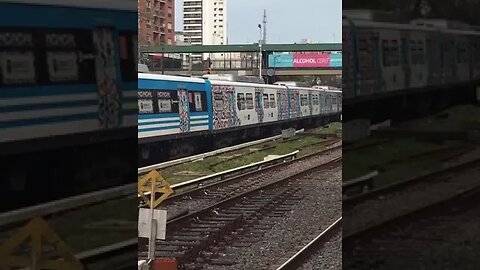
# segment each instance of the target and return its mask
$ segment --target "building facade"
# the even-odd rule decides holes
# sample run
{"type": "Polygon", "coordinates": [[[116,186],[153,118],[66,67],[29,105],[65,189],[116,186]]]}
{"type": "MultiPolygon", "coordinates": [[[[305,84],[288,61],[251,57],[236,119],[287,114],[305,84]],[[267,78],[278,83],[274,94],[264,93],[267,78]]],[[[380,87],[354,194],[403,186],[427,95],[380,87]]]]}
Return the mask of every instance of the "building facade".
{"type": "Polygon", "coordinates": [[[172,45],[175,44],[175,0],[138,0],[138,28],[139,46],[148,46],[164,44],[168,44],[172,45]]]}
{"type": "MultiPolygon", "coordinates": [[[[187,44],[200,45],[222,45],[228,43],[227,30],[227,0],[184,0],[183,7],[184,42],[187,44]]],[[[197,61],[211,57],[215,57],[215,55],[204,54],[203,57],[200,53],[199,55],[192,55],[192,60],[197,61]]]]}

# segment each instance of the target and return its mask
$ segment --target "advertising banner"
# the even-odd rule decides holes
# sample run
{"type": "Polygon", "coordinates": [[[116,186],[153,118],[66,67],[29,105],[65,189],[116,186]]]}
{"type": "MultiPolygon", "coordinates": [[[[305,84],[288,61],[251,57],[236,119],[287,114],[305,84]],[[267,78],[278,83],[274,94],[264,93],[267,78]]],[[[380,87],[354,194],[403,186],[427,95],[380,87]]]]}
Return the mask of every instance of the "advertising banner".
{"type": "Polygon", "coordinates": [[[304,54],[293,54],[294,57],[293,62],[293,67],[329,67],[330,63],[330,54],[326,53],[306,53],[304,54]]]}
{"type": "Polygon", "coordinates": [[[289,54],[270,54],[268,60],[268,64],[269,68],[315,68],[342,67],[342,53],[293,53],[289,54]]]}
{"type": "Polygon", "coordinates": [[[336,53],[334,54],[330,54],[330,67],[342,67],[342,53],[336,53]]]}
{"type": "Polygon", "coordinates": [[[269,60],[269,67],[283,68],[284,67],[293,67],[293,55],[289,54],[270,54],[269,57],[268,62],[269,60]]]}

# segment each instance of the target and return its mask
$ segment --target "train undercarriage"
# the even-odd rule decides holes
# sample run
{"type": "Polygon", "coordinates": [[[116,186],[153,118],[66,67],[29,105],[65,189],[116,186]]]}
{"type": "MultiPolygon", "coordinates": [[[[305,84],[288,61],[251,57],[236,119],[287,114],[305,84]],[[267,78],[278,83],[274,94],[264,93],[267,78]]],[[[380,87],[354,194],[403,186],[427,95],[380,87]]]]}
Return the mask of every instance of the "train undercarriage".
{"type": "Polygon", "coordinates": [[[332,113],[334,114],[323,115],[312,117],[308,117],[297,120],[280,122],[276,124],[260,125],[238,129],[229,130],[218,133],[210,134],[206,133],[193,136],[178,138],[171,138],[161,141],[141,143],[139,145],[138,159],[139,167],[147,166],[156,163],[214,150],[258,139],[266,138],[280,134],[283,129],[293,128],[297,129],[318,127],[332,122],[340,120],[340,113],[332,113]]]}
{"type": "MultiPolygon", "coordinates": [[[[129,183],[134,183],[137,179],[136,173],[137,169],[136,163],[137,141],[135,132],[129,132],[130,137],[115,140],[92,143],[87,143],[33,151],[27,151],[20,153],[11,153],[0,156],[0,161],[3,167],[0,185],[0,193],[3,199],[0,211],[5,211],[30,205],[77,195],[84,193],[129,183]]],[[[88,139],[93,139],[96,135],[89,134],[88,139]]],[[[39,141],[35,144],[47,143],[44,141],[39,141]]],[[[80,138],[86,141],[86,137],[80,138]]]]}

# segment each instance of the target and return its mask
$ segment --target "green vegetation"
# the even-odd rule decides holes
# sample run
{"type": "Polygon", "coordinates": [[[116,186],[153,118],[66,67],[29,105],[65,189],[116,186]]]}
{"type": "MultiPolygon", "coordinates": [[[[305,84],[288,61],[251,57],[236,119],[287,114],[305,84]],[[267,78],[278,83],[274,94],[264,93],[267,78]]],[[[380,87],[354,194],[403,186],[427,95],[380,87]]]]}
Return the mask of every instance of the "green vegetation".
{"type": "MultiPolygon", "coordinates": [[[[283,155],[298,150],[300,151],[299,155],[302,156],[325,148],[320,144],[327,139],[312,135],[296,136],[291,139],[283,141],[280,140],[256,145],[245,148],[196,161],[182,164],[166,168],[160,171],[162,175],[169,183],[173,184],[211,174],[242,166],[263,160],[267,155],[283,155]]],[[[325,128],[319,128],[314,131],[320,134],[333,134],[341,131],[341,123],[334,123],[325,128]]]]}
{"type": "Polygon", "coordinates": [[[138,217],[138,199],[135,194],[131,197],[108,201],[97,205],[86,207],[50,218],[48,222],[66,244],[76,253],[87,250],[97,248],[101,246],[113,244],[117,242],[132,239],[137,237],[138,217]]]}
{"type": "Polygon", "coordinates": [[[465,105],[461,106],[457,106],[433,116],[432,116],[408,123],[400,126],[402,128],[415,128],[415,130],[428,131],[437,131],[441,132],[458,131],[465,130],[469,128],[475,127],[480,129],[480,107],[472,105],[465,105]]]}

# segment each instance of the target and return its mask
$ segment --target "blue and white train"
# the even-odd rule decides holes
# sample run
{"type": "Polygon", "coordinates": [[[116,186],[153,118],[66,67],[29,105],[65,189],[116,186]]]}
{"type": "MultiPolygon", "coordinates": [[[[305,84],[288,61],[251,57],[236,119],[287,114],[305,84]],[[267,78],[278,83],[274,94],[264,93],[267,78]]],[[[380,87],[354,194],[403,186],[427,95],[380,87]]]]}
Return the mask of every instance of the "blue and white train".
{"type": "Polygon", "coordinates": [[[391,95],[406,90],[431,89],[447,88],[457,90],[461,87],[477,86],[480,81],[480,32],[478,27],[445,20],[416,19],[407,23],[389,22],[383,19],[377,20],[382,14],[374,11],[356,10],[344,11],[343,26],[343,88],[345,101],[365,99],[370,97],[391,95]]]}
{"type": "Polygon", "coordinates": [[[122,165],[135,164],[135,160],[128,160],[129,156],[135,156],[134,140],[137,121],[137,0],[85,0],[79,1],[33,0],[12,1],[0,0],[0,140],[2,171],[0,190],[12,195],[17,191],[34,193],[48,188],[53,197],[56,188],[63,190],[66,183],[73,190],[88,182],[93,183],[111,173],[110,180],[122,174],[122,165]],[[132,149],[120,148],[125,140],[131,140],[132,149]]]}
{"type": "Polygon", "coordinates": [[[193,145],[214,143],[216,147],[228,145],[239,138],[252,137],[280,132],[281,128],[308,126],[340,118],[342,99],[341,91],[335,90],[306,88],[204,79],[140,73],[139,78],[138,106],[139,110],[138,123],[138,137],[141,150],[141,158],[148,159],[153,153],[168,150],[170,155],[182,155],[190,152],[193,145]]]}

